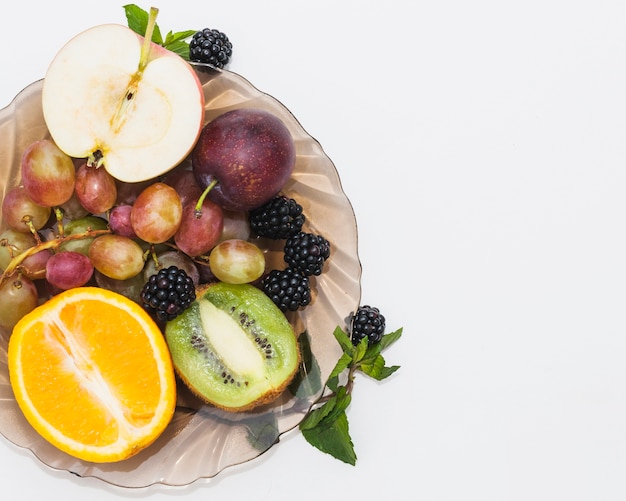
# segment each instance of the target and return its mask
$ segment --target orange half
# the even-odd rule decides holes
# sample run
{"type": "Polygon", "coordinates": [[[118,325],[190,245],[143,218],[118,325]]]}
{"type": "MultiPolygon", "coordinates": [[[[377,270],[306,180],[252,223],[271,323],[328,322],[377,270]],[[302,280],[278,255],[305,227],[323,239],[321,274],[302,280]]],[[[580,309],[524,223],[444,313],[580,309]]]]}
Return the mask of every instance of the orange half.
{"type": "Polygon", "coordinates": [[[77,458],[94,462],[112,462],[129,458],[152,443],[165,429],[173,416],[176,400],[176,383],[170,354],[159,327],[139,305],[119,294],[96,287],[80,287],[63,292],[35,309],[20,320],[14,328],[8,345],[8,362],[10,381],[18,404],[27,420],[40,435],[61,450],[77,458]]]}

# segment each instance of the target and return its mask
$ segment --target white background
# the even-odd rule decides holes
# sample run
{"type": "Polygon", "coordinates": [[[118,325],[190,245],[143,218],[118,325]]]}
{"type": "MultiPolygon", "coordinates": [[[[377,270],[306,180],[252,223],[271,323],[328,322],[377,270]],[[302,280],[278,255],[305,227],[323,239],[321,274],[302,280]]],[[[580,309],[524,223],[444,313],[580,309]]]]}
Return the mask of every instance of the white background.
{"type": "MultiPolygon", "coordinates": [[[[381,384],[359,377],[348,415],[358,457],[357,467],[348,466],[310,447],[296,430],[259,459],[183,488],[156,487],[130,491],[48,469],[27,453],[0,439],[1,490],[28,499],[191,499],[266,500],[413,499],[422,501],[626,500],[626,5],[620,0],[436,1],[210,1],[159,0],[159,23],[164,30],[217,28],[228,33],[236,50],[230,68],[285,104],[334,161],[359,222],[359,253],[363,268],[363,302],[378,306],[387,318],[388,330],[404,327],[404,337],[386,353],[387,362],[403,366],[395,376],[381,384]]],[[[126,23],[121,2],[13,1],[0,16],[0,107],[5,107],[22,88],[41,77],[58,48],[79,31],[104,22],[126,23]]]]}

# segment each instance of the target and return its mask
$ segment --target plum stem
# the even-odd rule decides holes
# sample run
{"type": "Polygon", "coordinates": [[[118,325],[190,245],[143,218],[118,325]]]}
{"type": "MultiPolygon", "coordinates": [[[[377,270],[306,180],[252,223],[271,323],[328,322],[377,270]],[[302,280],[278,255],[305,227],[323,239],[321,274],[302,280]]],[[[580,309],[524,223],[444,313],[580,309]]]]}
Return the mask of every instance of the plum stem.
{"type": "Polygon", "coordinates": [[[213,187],[217,185],[217,180],[213,179],[205,189],[199,198],[196,204],[194,212],[196,218],[200,218],[202,214],[202,206],[206,197],[213,187]]]}

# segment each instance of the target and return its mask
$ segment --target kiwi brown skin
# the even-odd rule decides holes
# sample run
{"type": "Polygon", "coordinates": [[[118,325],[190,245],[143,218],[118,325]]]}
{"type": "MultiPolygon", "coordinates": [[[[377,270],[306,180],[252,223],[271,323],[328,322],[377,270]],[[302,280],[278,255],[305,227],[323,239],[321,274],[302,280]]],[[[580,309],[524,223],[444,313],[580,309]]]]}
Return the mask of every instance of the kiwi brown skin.
{"type": "Polygon", "coordinates": [[[217,282],[205,286],[197,291],[196,300],[188,310],[166,325],[165,332],[178,378],[199,400],[228,412],[246,412],[271,403],[280,396],[296,375],[301,359],[297,339],[293,329],[284,315],[261,290],[249,284],[234,285],[217,282]],[[253,374],[251,380],[229,368],[223,358],[211,344],[203,323],[215,318],[210,316],[202,320],[201,308],[208,308],[207,304],[201,305],[201,301],[211,301],[210,311],[215,307],[228,314],[242,326],[242,331],[256,339],[249,340],[267,361],[262,364],[267,373],[253,374]],[[223,384],[231,387],[224,392],[228,398],[222,398],[223,384]],[[243,387],[241,392],[235,387],[243,387]]]}

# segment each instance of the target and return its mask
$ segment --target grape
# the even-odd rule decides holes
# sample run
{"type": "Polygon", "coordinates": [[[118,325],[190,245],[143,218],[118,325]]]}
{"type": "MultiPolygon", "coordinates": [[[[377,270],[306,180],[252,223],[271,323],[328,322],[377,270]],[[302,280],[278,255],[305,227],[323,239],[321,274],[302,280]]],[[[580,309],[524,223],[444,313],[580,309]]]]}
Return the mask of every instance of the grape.
{"type": "Polygon", "coordinates": [[[138,196],[142,191],[153,183],[153,180],[149,180],[132,183],[128,183],[116,180],[117,194],[115,205],[132,205],[138,196]]]}
{"type": "Polygon", "coordinates": [[[76,184],[75,189],[77,197],[84,208],[93,214],[97,214],[105,212],[112,208],[116,201],[117,197],[117,187],[115,179],[103,167],[97,168],[83,163],[78,168],[76,172],[76,184]]]}
{"type": "Polygon", "coordinates": [[[74,191],[69,200],[58,206],[62,211],[65,218],[72,220],[80,218],[88,215],[89,211],[83,207],[75,192],[74,191]]]}
{"type": "Polygon", "coordinates": [[[95,269],[106,276],[118,280],[125,280],[133,277],[140,273],[144,266],[143,251],[140,245],[132,239],[123,236],[112,234],[107,234],[98,237],[93,241],[89,249],[89,257],[95,269]]]}
{"type": "Polygon", "coordinates": [[[23,153],[21,166],[22,182],[27,193],[33,201],[40,205],[50,207],[58,206],[68,201],[74,192],[75,184],[75,168],[71,157],[62,152],[53,141],[45,139],[30,144],[23,153]]]}
{"type": "Polygon", "coordinates": [[[265,269],[265,258],[263,253],[259,247],[249,241],[238,239],[231,239],[221,242],[215,246],[211,252],[209,259],[209,265],[212,273],[221,281],[233,284],[249,283],[254,281],[261,277],[265,269]]]}
{"type": "Polygon", "coordinates": [[[38,243],[32,233],[25,233],[12,228],[10,228],[0,233],[0,269],[5,270],[13,257],[20,254],[27,249],[34,246],[38,243]]]}
{"type": "Polygon", "coordinates": [[[249,240],[251,233],[247,212],[243,211],[237,211],[223,210],[223,217],[224,221],[222,234],[220,237],[220,241],[231,239],[249,240]]]}
{"type": "Polygon", "coordinates": [[[57,253],[50,257],[47,262],[46,269],[46,280],[52,285],[60,289],[65,290],[85,285],[92,277],[94,269],[89,257],[81,253],[72,251],[66,251],[57,253]]]}
{"type": "Polygon", "coordinates": [[[217,204],[207,198],[205,198],[198,213],[196,211],[196,201],[189,202],[184,206],[182,216],[181,223],[174,237],[175,244],[181,251],[193,257],[199,256],[208,253],[218,242],[223,230],[224,220],[222,210],[217,204]]]}
{"type": "Polygon", "coordinates": [[[180,197],[183,206],[190,202],[198,200],[202,194],[202,190],[197,183],[195,176],[192,170],[187,169],[185,165],[183,165],[171,171],[163,180],[163,182],[173,187],[180,197]]]}
{"type": "Polygon", "coordinates": [[[108,277],[97,270],[95,270],[94,275],[96,283],[99,287],[116,292],[140,304],[140,297],[141,291],[145,282],[142,274],[140,273],[128,279],[123,280],[119,280],[108,277]]]}
{"type": "Polygon", "coordinates": [[[0,285],[0,304],[2,304],[2,308],[0,308],[0,327],[9,331],[13,328],[16,323],[25,315],[34,309],[38,303],[38,292],[36,287],[32,280],[19,275],[16,275],[8,278],[4,284],[0,285]]]}
{"type": "Polygon", "coordinates": [[[172,265],[184,270],[192,279],[195,285],[198,285],[200,281],[200,276],[198,268],[191,258],[184,253],[173,250],[168,250],[157,255],[158,267],[154,260],[152,259],[147,262],[143,272],[144,282],[148,280],[150,276],[156,273],[161,269],[167,268],[172,265]]]}
{"type": "Polygon", "coordinates": [[[131,223],[134,231],[139,238],[149,243],[162,243],[173,237],[181,223],[182,213],[182,205],[179,196],[171,186],[161,182],[155,182],[141,192],[135,201],[131,213],[131,223]]]}
{"type": "Polygon", "coordinates": [[[123,205],[118,205],[111,209],[109,216],[109,224],[113,233],[130,238],[136,238],[136,235],[132,227],[130,216],[132,209],[132,205],[122,204],[123,205]]]}
{"type": "MultiPolygon", "coordinates": [[[[29,233],[24,233],[14,229],[10,228],[0,234],[0,269],[5,270],[13,258],[19,255],[23,252],[37,245],[37,241],[33,234],[29,233]]],[[[34,279],[44,278],[45,273],[45,268],[47,260],[52,254],[50,250],[44,249],[25,258],[20,265],[20,270],[27,278],[34,279]]]]}
{"type": "Polygon", "coordinates": [[[21,263],[20,270],[23,275],[33,280],[41,279],[45,278],[47,262],[54,253],[49,249],[43,249],[25,258],[21,263]]]}
{"type": "Polygon", "coordinates": [[[50,219],[51,212],[51,208],[42,206],[33,201],[28,195],[23,186],[16,186],[8,191],[5,195],[2,205],[2,215],[5,222],[13,228],[23,232],[30,232],[31,229],[28,223],[30,222],[34,230],[38,230],[44,227],[50,219]]]}
{"type": "MultiPolygon", "coordinates": [[[[64,234],[67,236],[82,234],[90,230],[94,231],[99,230],[105,230],[109,227],[106,220],[97,216],[89,215],[87,216],[70,221],[64,225],[64,234]]],[[[89,248],[95,237],[86,237],[75,240],[69,240],[62,243],[58,248],[62,251],[76,251],[88,256],[89,248]]]]}

